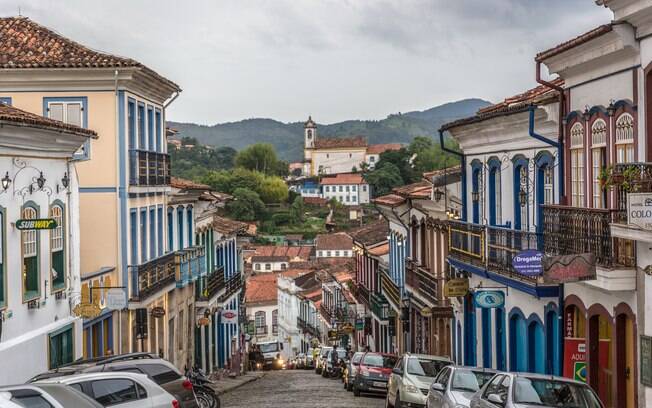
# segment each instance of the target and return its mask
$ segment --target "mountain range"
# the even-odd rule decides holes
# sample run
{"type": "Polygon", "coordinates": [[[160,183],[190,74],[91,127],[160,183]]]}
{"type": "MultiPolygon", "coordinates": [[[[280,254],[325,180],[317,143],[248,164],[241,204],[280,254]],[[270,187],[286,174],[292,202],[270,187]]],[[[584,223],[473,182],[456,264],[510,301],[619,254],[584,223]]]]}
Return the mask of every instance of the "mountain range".
{"type": "MultiPolygon", "coordinates": [[[[348,120],[327,125],[317,124],[317,137],[342,137],[358,135],[365,136],[369,144],[388,143],[410,143],[415,136],[436,137],[438,128],[446,122],[473,115],[482,107],[488,106],[490,102],[476,98],[472,98],[443,104],[426,110],[391,114],[381,120],[348,120]]],[[[216,124],[211,126],[170,121],[166,125],[178,130],[181,137],[195,137],[201,144],[217,146],[228,146],[239,150],[251,144],[261,142],[272,143],[282,159],[290,161],[300,161],[303,157],[303,121],[299,122],[284,123],[273,119],[253,118],[234,122],[216,124]]]]}

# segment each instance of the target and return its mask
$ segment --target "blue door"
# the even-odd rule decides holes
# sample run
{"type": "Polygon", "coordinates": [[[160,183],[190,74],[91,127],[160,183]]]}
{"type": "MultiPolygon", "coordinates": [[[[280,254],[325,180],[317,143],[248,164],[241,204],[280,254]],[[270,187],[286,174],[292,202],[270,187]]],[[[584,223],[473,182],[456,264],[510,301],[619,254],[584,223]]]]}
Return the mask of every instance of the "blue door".
{"type": "Polygon", "coordinates": [[[505,330],[505,316],[503,308],[496,308],[495,311],[495,329],[496,349],[496,353],[497,369],[502,371],[506,370],[505,355],[505,339],[506,335],[505,330]]]}
{"type": "Polygon", "coordinates": [[[488,368],[492,368],[492,336],[491,313],[491,309],[483,308],[481,312],[482,318],[482,345],[483,363],[483,367],[488,368]]]}
{"type": "Polygon", "coordinates": [[[527,333],[525,321],[520,315],[513,315],[510,319],[510,328],[509,326],[510,334],[510,371],[526,372],[528,360],[527,357],[527,333]]]}
{"type": "Polygon", "coordinates": [[[543,328],[539,322],[533,321],[528,326],[528,354],[529,358],[528,365],[528,369],[530,372],[541,373],[545,373],[545,346],[543,328]]]}
{"type": "Polygon", "coordinates": [[[475,308],[472,296],[467,296],[464,300],[465,309],[464,310],[464,344],[465,342],[464,351],[464,361],[466,366],[476,366],[476,325],[475,308]]]}

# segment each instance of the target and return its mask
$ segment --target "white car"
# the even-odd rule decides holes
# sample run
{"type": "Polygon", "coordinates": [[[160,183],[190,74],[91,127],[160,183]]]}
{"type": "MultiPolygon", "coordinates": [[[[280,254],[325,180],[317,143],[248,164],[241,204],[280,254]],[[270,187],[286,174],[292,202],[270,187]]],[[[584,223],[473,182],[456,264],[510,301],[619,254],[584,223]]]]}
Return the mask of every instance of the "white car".
{"type": "Polygon", "coordinates": [[[40,408],[44,407],[53,408],[66,408],[70,407],[81,408],[101,408],[102,405],[80,392],[66,385],[58,384],[21,384],[23,385],[4,386],[0,387],[0,408],[40,408]]]}
{"type": "Polygon", "coordinates": [[[145,375],[131,372],[94,372],[53,378],[39,381],[35,385],[43,383],[54,383],[65,384],[86,394],[103,406],[107,406],[123,408],[178,408],[179,404],[177,400],[145,375]]]}

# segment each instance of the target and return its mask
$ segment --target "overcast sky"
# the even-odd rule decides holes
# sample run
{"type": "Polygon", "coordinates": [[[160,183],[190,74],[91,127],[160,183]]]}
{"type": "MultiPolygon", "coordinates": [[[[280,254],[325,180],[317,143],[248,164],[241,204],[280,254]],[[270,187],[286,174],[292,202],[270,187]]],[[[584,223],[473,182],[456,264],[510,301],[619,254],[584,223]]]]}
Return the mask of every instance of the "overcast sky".
{"type": "Polygon", "coordinates": [[[535,85],[534,54],[610,20],[611,13],[591,0],[413,0],[374,1],[368,0],[219,0],[153,1],[25,0],[3,0],[0,9],[2,16],[17,15],[20,5],[22,14],[92,48],[136,59],[179,84],[184,90],[168,111],[168,120],[212,124],[254,117],[264,117],[287,121],[303,120],[310,114],[321,124],[348,119],[381,119],[390,113],[426,109],[445,102],[474,97],[496,101],[535,85]]]}

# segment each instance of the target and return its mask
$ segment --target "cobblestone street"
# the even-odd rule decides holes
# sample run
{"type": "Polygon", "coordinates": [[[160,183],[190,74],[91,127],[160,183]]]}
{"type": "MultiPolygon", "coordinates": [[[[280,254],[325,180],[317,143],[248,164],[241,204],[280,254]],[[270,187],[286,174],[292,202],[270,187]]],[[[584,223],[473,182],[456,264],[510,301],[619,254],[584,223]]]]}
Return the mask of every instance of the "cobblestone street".
{"type": "Polygon", "coordinates": [[[341,380],[325,379],[318,375],[312,370],[292,370],[290,371],[276,371],[268,372],[262,379],[252,382],[225,394],[221,398],[223,407],[234,408],[238,407],[247,408],[279,408],[283,407],[292,408],[349,408],[353,407],[368,408],[384,407],[384,398],[379,396],[368,396],[354,397],[353,393],[344,391],[341,380]]]}

